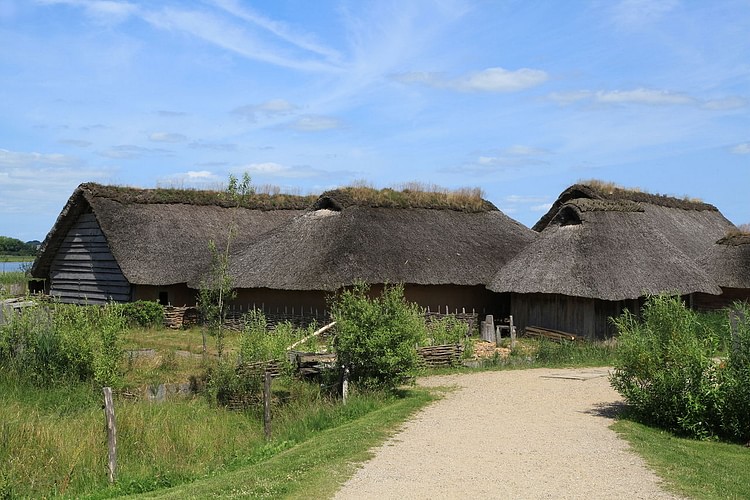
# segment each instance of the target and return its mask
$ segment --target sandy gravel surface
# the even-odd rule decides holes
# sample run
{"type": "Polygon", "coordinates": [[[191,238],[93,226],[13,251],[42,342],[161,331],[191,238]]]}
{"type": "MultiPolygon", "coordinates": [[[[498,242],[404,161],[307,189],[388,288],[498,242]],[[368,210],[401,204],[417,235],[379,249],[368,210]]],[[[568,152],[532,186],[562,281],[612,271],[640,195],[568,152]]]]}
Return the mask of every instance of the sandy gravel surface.
{"type": "Polygon", "coordinates": [[[374,451],[375,455],[344,485],[335,498],[340,499],[476,498],[627,499],[677,498],[661,490],[659,480],[608,426],[612,423],[611,415],[620,400],[619,395],[609,386],[606,369],[537,369],[430,377],[419,380],[422,386],[458,386],[456,390],[418,414],[393,438],[374,451]]]}

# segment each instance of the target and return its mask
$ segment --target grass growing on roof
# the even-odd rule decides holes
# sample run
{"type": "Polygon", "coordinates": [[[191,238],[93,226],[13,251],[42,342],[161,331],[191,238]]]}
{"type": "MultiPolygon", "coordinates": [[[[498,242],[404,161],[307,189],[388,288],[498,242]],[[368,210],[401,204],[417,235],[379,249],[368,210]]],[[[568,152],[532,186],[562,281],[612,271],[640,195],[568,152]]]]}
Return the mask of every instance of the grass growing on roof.
{"type": "Polygon", "coordinates": [[[417,183],[407,183],[395,188],[376,189],[367,185],[360,184],[341,188],[326,192],[321,195],[332,199],[343,208],[351,206],[364,206],[382,208],[403,208],[446,209],[472,213],[493,211],[497,209],[493,204],[483,199],[483,191],[479,188],[470,188],[448,189],[437,186],[417,183]]]}

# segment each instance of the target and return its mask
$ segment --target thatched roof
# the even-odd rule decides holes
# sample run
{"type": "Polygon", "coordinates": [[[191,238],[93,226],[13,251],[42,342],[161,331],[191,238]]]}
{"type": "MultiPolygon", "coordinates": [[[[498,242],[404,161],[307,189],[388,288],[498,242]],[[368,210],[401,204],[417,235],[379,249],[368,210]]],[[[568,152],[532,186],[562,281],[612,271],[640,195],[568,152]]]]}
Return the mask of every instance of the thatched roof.
{"type": "Polygon", "coordinates": [[[741,233],[737,232],[719,239],[698,262],[716,282],[721,287],[750,289],[750,233],[741,233]]]}
{"type": "Polygon", "coordinates": [[[228,229],[234,219],[238,230],[232,242],[235,248],[247,245],[260,235],[299,214],[311,205],[315,197],[258,194],[247,197],[241,208],[233,208],[234,203],[223,192],[173,189],[141,189],[109,186],[87,183],[79,186],[68,201],[42,245],[39,256],[32,267],[32,276],[43,278],[47,276],[53,259],[63,239],[80,214],[93,211],[114,256],[127,280],[132,284],[163,285],[187,282],[208,267],[210,262],[209,241],[214,240],[219,248],[227,239],[228,229]]]}
{"type": "Polygon", "coordinates": [[[262,287],[292,290],[335,290],[361,279],[371,283],[398,282],[427,285],[435,284],[484,285],[499,266],[515,255],[536,236],[534,232],[508,217],[486,202],[479,204],[483,209],[468,211],[459,206],[437,203],[420,205],[413,197],[406,196],[410,208],[401,208],[372,202],[377,196],[357,201],[347,189],[324,193],[315,205],[315,209],[270,232],[259,242],[234,254],[231,260],[231,273],[238,288],[262,287]]]}
{"type": "Polygon", "coordinates": [[[564,205],[572,200],[584,199],[599,200],[614,202],[627,201],[639,204],[648,216],[647,222],[655,232],[659,233],[693,259],[701,257],[715,241],[734,228],[733,224],[722,215],[717,208],[712,205],[699,201],[672,197],[623,188],[596,181],[572,185],[562,192],[549,211],[531,229],[540,232],[549,224],[564,205]]]}
{"type": "Polygon", "coordinates": [[[697,292],[716,294],[721,293],[709,277],[684,252],[647,222],[652,215],[644,204],[628,200],[600,200],[574,198],[560,207],[556,215],[538,237],[496,274],[488,286],[490,290],[501,292],[557,294],[614,301],[637,298],[647,294],[668,293],[686,294],[697,292]]]}

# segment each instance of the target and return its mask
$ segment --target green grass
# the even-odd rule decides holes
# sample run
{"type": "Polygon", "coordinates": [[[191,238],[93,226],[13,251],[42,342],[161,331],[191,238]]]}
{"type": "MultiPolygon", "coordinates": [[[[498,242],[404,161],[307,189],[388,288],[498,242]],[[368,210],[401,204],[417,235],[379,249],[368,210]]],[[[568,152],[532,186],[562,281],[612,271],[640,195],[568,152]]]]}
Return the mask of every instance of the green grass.
{"type": "Polygon", "coordinates": [[[666,486],[671,490],[690,497],[700,499],[741,499],[750,498],[750,449],[744,446],[710,441],[698,441],[676,437],[668,432],[648,427],[623,418],[613,425],[614,430],[629,442],[634,450],[645,459],[649,466],[666,481],[666,486]]]}
{"type": "Polygon", "coordinates": [[[342,478],[350,461],[363,459],[368,448],[383,438],[412,412],[430,401],[432,396],[422,391],[409,391],[399,396],[376,394],[354,394],[346,406],[321,394],[316,384],[278,380],[274,382],[273,441],[266,443],[259,411],[235,412],[211,405],[202,397],[172,401],[167,404],[115,400],[118,431],[118,483],[109,487],[106,477],[106,439],[99,391],[86,384],[63,384],[51,389],[38,389],[0,371],[0,497],[41,497],[58,496],[104,498],[128,494],[138,494],[190,483],[184,490],[205,491],[226,486],[244,487],[250,471],[263,470],[263,482],[252,486],[260,491],[265,487],[277,492],[291,491],[289,476],[305,483],[311,480],[327,491],[333,491],[338,483],[331,481],[333,477],[342,478]],[[274,478],[278,483],[271,486],[266,481],[274,478]]]}
{"type": "Polygon", "coordinates": [[[30,256],[8,255],[0,255],[0,262],[32,262],[35,260],[35,256],[30,256]]]}
{"type": "MultiPolygon", "coordinates": [[[[298,445],[286,449],[264,461],[166,490],[153,492],[145,496],[156,498],[200,498],[220,496],[263,498],[328,498],[337,491],[341,484],[353,474],[357,465],[371,457],[370,449],[381,443],[396,431],[401,423],[416,411],[433,400],[434,396],[423,390],[407,391],[404,398],[392,400],[391,404],[368,413],[357,419],[335,428],[323,431],[298,445]]],[[[282,441],[275,446],[284,446],[282,441]]]]}

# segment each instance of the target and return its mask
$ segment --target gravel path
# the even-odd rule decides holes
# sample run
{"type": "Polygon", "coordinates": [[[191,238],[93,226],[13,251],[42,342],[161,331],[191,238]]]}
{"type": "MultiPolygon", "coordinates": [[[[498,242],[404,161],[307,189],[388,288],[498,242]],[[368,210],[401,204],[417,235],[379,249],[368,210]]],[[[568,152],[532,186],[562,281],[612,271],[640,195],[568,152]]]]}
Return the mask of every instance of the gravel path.
{"type": "Polygon", "coordinates": [[[429,377],[418,381],[423,386],[454,386],[458,388],[416,415],[396,436],[374,451],[375,455],[338,492],[336,499],[474,498],[633,499],[678,498],[661,490],[659,480],[614,432],[608,428],[621,397],[608,384],[607,369],[535,369],[429,377]]]}

